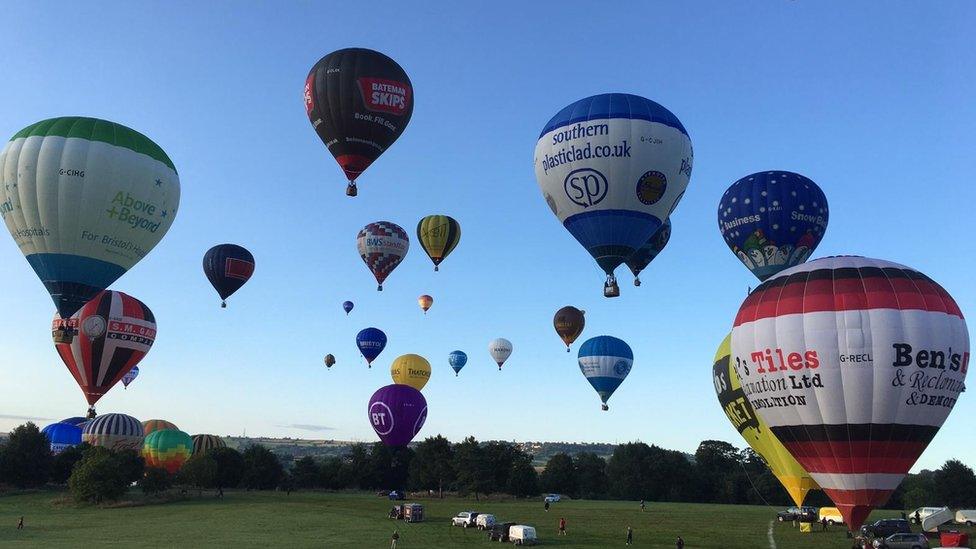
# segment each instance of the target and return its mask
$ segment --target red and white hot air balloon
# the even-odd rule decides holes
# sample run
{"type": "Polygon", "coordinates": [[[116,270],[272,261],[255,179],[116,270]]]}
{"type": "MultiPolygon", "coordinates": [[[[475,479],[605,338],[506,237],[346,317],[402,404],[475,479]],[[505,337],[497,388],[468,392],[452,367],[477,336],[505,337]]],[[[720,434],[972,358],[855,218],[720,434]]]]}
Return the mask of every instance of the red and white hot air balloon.
{"type": "Polygon", "coordinates": [[[832,499],[851,529],[858,529],[874,507],[884,504],[939,430],[963,391],[969,360],[969,338],[965,320],[955,301],[941,286],[916,270],[886,261],[849,256],[818,259],[783,271],[762,283],[743,303],[737,315],[732,336],[732,356],[748,400],[776,436],[832,499]]]}

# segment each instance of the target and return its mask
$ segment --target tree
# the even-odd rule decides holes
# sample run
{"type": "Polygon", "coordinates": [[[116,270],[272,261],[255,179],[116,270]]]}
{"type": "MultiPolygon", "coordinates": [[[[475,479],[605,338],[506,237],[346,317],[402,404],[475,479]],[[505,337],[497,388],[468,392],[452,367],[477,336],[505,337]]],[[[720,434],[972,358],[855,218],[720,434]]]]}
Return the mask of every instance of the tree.
{"type": "Polygon", "coordinates": [[[511,494],[517,497],[529,497],[539,495],[539,490],[538,475],[532,465],[532,456],[527,454],[517,448],[513,458],[513,462],[508,476],[507,491],[511,494]]]}
{"type": "Polygon", "coordinates": [[[740,503],[745,496],[739,488],[743,477],[739,450],[727,442],[714,440],[704,440],[698,447],[695,453],[697,489],[696,500],[706,502],[731,503],[740,503]]]}
{"type": "Polygon", "coordinates": [[[487,495],[490,491],[490,481],[485,473],[486,465],[486,457],[479,443],[473,436],[469,436],[454,446],[454,468],[456,472],[457,484],[460,491],[474,493],[477,500],[479,492],[487,495]]]}
{"type": "Polygon", "coordinates": [[[84,452],[89,446],[85,443],[78,445],[66,448],[53,457],[52,461],[50,477],[51,482],[58,484],[66,484],[75,466],[83,457],[84,452]]]}
{"type": "Polygon", "coordinates": [[[375,442],[370,452],[369,468],[372,473],[370,487],[386,489],[403,489],[406,484],[410,463],[413,457],[413,451],[407,447],[391,447],[379,442],[375,442]]]}
{"type": "Polygon", "coordinates": [[[29,422],[14,429],[9,435],[6,443],[0,453],[0,478],[9,483],[19,488],[25,488],[41,486],[47,482],[51,471],[52,457],[50,450],[50,442],[34,423],[29,422]]]}
{"type": "Polygon", "coordinates": [[[454,452],[449,441],[441,435],[433,437],[428,437],[417,445],[414,457],[410,466],[409,477],[410,485],[417,488],[432,490],[437,489],[440,498],[443,498],[444,485],[449,485],[455,481],[456,473],[454,466],[454,452]]]}
{"type": "Polygon", "coordinates": [[[552,456],[548,461],[543,472],[539,478],[543,491],[569,495],[573,497],[579,497],[578,485],[576,475],[575,466],[572,458],[567,454],[563,453],[559,453],[552,456]]]}
{"type": "Polygon", "coordinates": [[[145,460],[136,450],[128,449],[114,452],[116,462],[123,479],[128,486],[142,478],[145,470],[145,460]]]}
{"type": "Polygon", "coordinates": [[[157,467],[146,467],[143,475],[136,483],[145,494],[155,496],[169,489],[172,485],[173,480],[170,474],[164,469],[157,467]]]}
{"type": "Polygon", "coordinates": [[[486,495],[495,492],[507,491],[510,474],[515,460],[516,452],[515,446],[506,442],[490,441],[482,444],[481,448],[484,458],[481,463],[481,470],[480,477],[485,481],[482,485],[482,490],[486,495]]]}
{"type": "Polygon", "coordinates": [[[90,447],[84,454],[82,459],[73,470],[68,482],[70,490],[76,501],[83,502],[100,503],[105,500],[116,500],[126,493],[128,487],[131,483],[127,481],[119,459],[112,451],[102,447],[90,447]]]}
{"type": "Polygon", "coordinates": [[[216,465],[214,481],[215,486],[219,489],[235,487],[240,485],[244,474],[245,464],[242,454],[233,448],[222,447],[210,450],[206,455],[213,459],[216,465]]]}
{"type": "Polygon", "coordinates": [[[376,481],[372,468],[372,464],[368,447],[363,443],[356,443],[350,449],[348,456],[350,479],[349,487],[353,486],[363,489],[371,489],[375,487],[376,481]]]}
{"type": "Polygon", "coordinates": [[[607,496],[608,482],[606,471],[606,461],[595,454],[586,452],[575,455],[574,462],[575,476],[580,497],[588,499],[599,499],[607,496]]]}
{"type": "Polygon", "coordinates": [[[645,499],[661,501],[692,501],[696,494],[694,470],[690,462],[679,452],[639,443],[625,443],[617,447],[607,464],[607,472],[610,495],[615,498],[632,500],[645,499]]]}
{"type": "Polygon", "coordinates": [[[204,488],[210,488],[216,486],[217,471],[218,467],[216,461],[210,453],[194,455],[184,464],[177,474],[176,481],[180,484],[195,487],[198,491],[198,496],[201,495],[204,488]]]}
{"type": "Polygon", "coordinates": [[[958,460],[953,459],[946,461],[944,465],[933,473],[933,497],[941,505],[945,505],[955,509],[962,508],[970,509],[976,507],[976,475],[973,470],[958,460]]]}
{"type": "Polygon", "coordinates": [[[904,479],[900,488],[904,489],[901,496],[905,509],[913,509],[919,507],[931,505],[934,500],[935,490],[934,472],[927,470],[923,470],[914,475],[909,475],[904,479]]]}
{"type": "Polygon", "coordinates": [[[291,473],[295,486],[302,489],[306,489],[321,486],[321,475],[319,466],[312,457],[306,456],[294,462],[291,473]]]}
{"type": "Polygon", "coordinates": [[[319,467],[319,478],[317,482],[318,485],[328,489],[340,489],[349,487],[351,482],[352,473],[341,458],[333,456],[325,459],[319,467]]]}
{"type": "Polygon", "coordinates": [[[250,446],[243,452],[244,470],[242,481],[244,487],[250,489],[273,489],[278,486],[284,473],[283,467],[276,456],[265,446],[255,444],[250,446]]]}

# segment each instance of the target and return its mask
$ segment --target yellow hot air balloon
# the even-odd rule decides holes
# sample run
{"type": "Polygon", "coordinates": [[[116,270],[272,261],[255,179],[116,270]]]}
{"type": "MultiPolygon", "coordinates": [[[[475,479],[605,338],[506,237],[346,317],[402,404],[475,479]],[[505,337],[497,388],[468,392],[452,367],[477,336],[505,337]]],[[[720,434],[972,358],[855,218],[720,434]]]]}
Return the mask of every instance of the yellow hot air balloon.
{"type": "Polygon", "coordinates": [[[433,303],[433,298],[429,295],[425,294],[418,297],[418,303],[424,312],[424,315],[429,310],[433,303]]]}
{"type": "Polygon", "coordinates": [[[718,399],[729,420],[753,450],[763,458],[773,473],[787,491],[797,506],[801,506],[808,491],[820,488],[817,484],[775,436],[764,421],[757,415],[742,390],[739,378],[730,360],[731,350],[731,333],[723,341],[717,351],[713,367],[713,379],[718,399]]]}
{"type": "Polygon", "coordinates": [[[429,215],[420,220],[417,229],[418,240],[435,265],[435,271],[439,270],[439,265],[453,250],[459,243],[461,232],[459,223],[451,217],[444,215],[429,215]]]}
{"type": "Polygon", "coordinates": [[[415,354],[407,354],[399,357],[394,360],[391,366],[391,376],[395,384],[408,385],[419,391],[427,384],[431,374],[431,367],[428,361],[424,358],[415,354]]]}

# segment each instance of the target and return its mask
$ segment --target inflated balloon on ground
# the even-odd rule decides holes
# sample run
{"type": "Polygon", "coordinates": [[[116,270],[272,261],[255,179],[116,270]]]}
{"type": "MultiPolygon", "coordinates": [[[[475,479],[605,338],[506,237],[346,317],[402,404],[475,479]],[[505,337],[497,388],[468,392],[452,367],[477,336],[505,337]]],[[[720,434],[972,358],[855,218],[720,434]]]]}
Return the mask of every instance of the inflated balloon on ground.
{"type": "Polygon", "coordinates": [[[58,422],[46,426],[40,431],[46,436],[50,443],[50,449],[52,454],[56,455],[68,448],[82,443],[82,430],[79,426],[62,422],[58,422]]]}
{"type": "Polygon", "coordinates": [[[145,437],[142,452],[147,467],[161,468],[174,475],[190,457],[193,451],[193,441],[187,433],[173,429],[165,429],[152,432],[145,437]]]}
{"type": "Polygon", "coordinates": [[[197,434],[191,436],[192,442],[192,456],[205,454],[211,450],[219,448],[225,448],[226,444],[222,438],[216,435],[208,434],[197,434]]]}
{"type": "Polygon", "coordinates": [[[142,447],[144,436],[143,426],[137,418],[123,414],[112,413],[100,415],[85,424],[82,434],[82,441],[94,446],[101,446],[113,450],[122,450],[129,449],[139,451],[142,447]]]}
{"type": "Polygon", "coordinates": [[[178,430],[178,427],[173,423],[166,420],[158,419],[153,419],[142,422],[144,434],[147,436],[153,432],[161,430],[178,430]]]}

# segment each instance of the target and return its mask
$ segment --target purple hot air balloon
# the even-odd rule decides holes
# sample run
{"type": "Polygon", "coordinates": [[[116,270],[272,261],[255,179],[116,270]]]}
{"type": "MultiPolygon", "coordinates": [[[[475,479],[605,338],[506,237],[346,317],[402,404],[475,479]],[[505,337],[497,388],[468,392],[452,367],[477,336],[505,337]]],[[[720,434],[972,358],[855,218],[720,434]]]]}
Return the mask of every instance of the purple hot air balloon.
{"type": "Polygon", "coordinates": [[[422,428],[427,416],[427,404],[425,398],[418,390],[406,385],[393,384],[381,388],[374,393],[369,401],[368,418],[373,428],[383,443],[389,446],[406,446],[422,428]]]}

